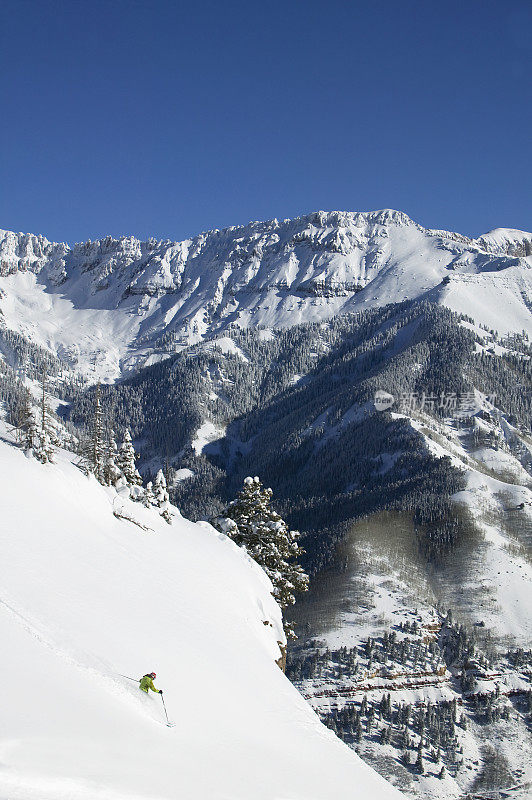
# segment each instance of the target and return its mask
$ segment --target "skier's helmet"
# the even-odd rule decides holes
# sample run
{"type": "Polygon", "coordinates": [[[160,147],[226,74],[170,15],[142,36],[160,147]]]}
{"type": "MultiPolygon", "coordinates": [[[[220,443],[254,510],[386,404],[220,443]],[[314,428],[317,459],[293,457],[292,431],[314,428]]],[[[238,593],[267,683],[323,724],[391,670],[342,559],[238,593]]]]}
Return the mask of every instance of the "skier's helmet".
{"type": "Polygon", "coordinates": [[[155,672],[151,672],[153,673],[150,673],[150,677],[153,679],[157,678],[156,677],[156,673],[155,672]]]}

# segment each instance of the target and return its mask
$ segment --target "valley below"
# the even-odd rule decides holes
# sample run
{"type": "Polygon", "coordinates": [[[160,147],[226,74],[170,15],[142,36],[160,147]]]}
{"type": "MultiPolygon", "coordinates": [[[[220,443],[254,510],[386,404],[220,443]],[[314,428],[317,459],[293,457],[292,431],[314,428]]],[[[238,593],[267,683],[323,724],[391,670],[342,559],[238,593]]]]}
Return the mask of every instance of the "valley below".
{"type": "MultiPolygon", "coordinates": [[[[530,630],[521,630],[511,637],[499,616],[497,629],[488,628],[483,620],[484,608],[483,577],[477,555],[479,545],[473,538],[437,567],[429,570],[418,553],[416,529],[409,515],[383,513],[355,523],[336,550],[333,563],[315,578],[307,595],[298,600],[291,614],[299,639],[290,644],[287,674],[326,724],[371,766],[411,797],[529,798],[532,785],[532,769],[523,756],[532,744],[530,724],[532,662],[530,630]]],[[[528,575],[525,604],[532,584],[528,575]]]]}

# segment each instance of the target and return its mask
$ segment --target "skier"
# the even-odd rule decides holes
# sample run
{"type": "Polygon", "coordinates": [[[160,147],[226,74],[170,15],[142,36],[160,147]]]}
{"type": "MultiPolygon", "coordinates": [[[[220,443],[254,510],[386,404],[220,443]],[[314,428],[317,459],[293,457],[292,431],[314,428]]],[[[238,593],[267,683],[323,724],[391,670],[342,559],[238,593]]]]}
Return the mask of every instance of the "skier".
{"type": "Polygon", "coordinates": [[[144,675],[140,681],[139,688],[147,694],[148,694],[150,689],[156,693],[163,694],[163,690],[157,690],[154,685],[153,681],[156,677],[156,673],[152,672],[144,675]]]}

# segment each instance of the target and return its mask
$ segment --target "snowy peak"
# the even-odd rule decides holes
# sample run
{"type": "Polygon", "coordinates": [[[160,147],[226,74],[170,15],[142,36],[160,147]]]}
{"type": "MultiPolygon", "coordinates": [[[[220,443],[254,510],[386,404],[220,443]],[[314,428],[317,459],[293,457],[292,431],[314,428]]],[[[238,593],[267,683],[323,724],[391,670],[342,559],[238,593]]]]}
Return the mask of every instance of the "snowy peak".
{"type": "Polygon", "coordinates": [[[207,232],[181,242],[108,237],[75,245],[53,244],[43,237],[7,232],[0,233],[0,284],[5,294],[0,306],[6,324],[56,353],[65,350],[84,372],[96,374],[98,361],[106,362],[99,376],[111,380],[145,363],[147,358],[160,357],[226,329],[232,324],[272,328],[324,320],[339,314],[427,296],[473,317],[478,322],[505,333],[532,329],[529,307],[532,302],[532,234],[502,228],[475,240],[452,232],[424,229],[403,213],[388,209],[372,212],[320,211],[293,219],[273,220],[207,232]],[[46,324],[39,320],[39,308],[46,309],[46,324]],[[438,287],[452,279],[452,286],[442,291],[438,287]]]}
{"type": "Polygon", "coordinates": [[[238,266],[245,254],[252,260],[281,244],[285,249],[304,242],[318,250],[347,253],[365,244],[380,227],[399,225],[417,227],[407,215],[393,210],[384,210],[375,212],[318,212],[281,223],[276,219],[265,222],[252,222],[247,225],[202,233],[192,239],[179,242],[150,240],[142,242],[134,237],[122,237],[118,239],[109,236],[99,240],[76,244],[71,248],[65,244],[50,243],[45,237],[0,230],[0,263],[3,276],[19,270],[39,273],[48,262],[62,266],[64,280],[73,277],[76,271],[93,271],[96,276],[95,290],[103,289],[101,282],[102,274],[124,276],[126,267],[132,267],[129,276],[136,285],[139,273],[149,277],[163,271],[166,264],[174,282],[166,288],[174,290],[180,287],[183,263],[203,257],[238,266]]]}
{"type": "Polygon", "coordinates": [[[504,254],[521,258],[525,258],[532,255],[532,233],[522,231],[514,229],[502,228],[497,228],[473,241],[482,249],[489,253],[504,254]]]}
{"type": "Polygon", "coordinates": [[[10,231],[0,230],[0,276],[4,276],[20,271],[40,272],[46,263],[61,261],[69,251],[68,245],[52,243],[43,236],[30,234],[16,233],[10,231]]]}

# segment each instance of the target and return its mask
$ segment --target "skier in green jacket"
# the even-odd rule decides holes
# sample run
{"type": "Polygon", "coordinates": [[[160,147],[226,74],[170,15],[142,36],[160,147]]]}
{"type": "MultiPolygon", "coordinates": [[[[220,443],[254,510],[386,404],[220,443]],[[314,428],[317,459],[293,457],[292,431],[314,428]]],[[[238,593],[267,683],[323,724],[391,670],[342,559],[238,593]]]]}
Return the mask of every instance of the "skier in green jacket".
{"type": "Polygon", "coordinates": [[[152,672],[143,676],[139,684],[139,688],[143,691],[148,694],[150,689],[156,693],[163,694],[163,690],[157,690],[154,685],[153,681],[156,677],[156,673],[152,672]]]}

